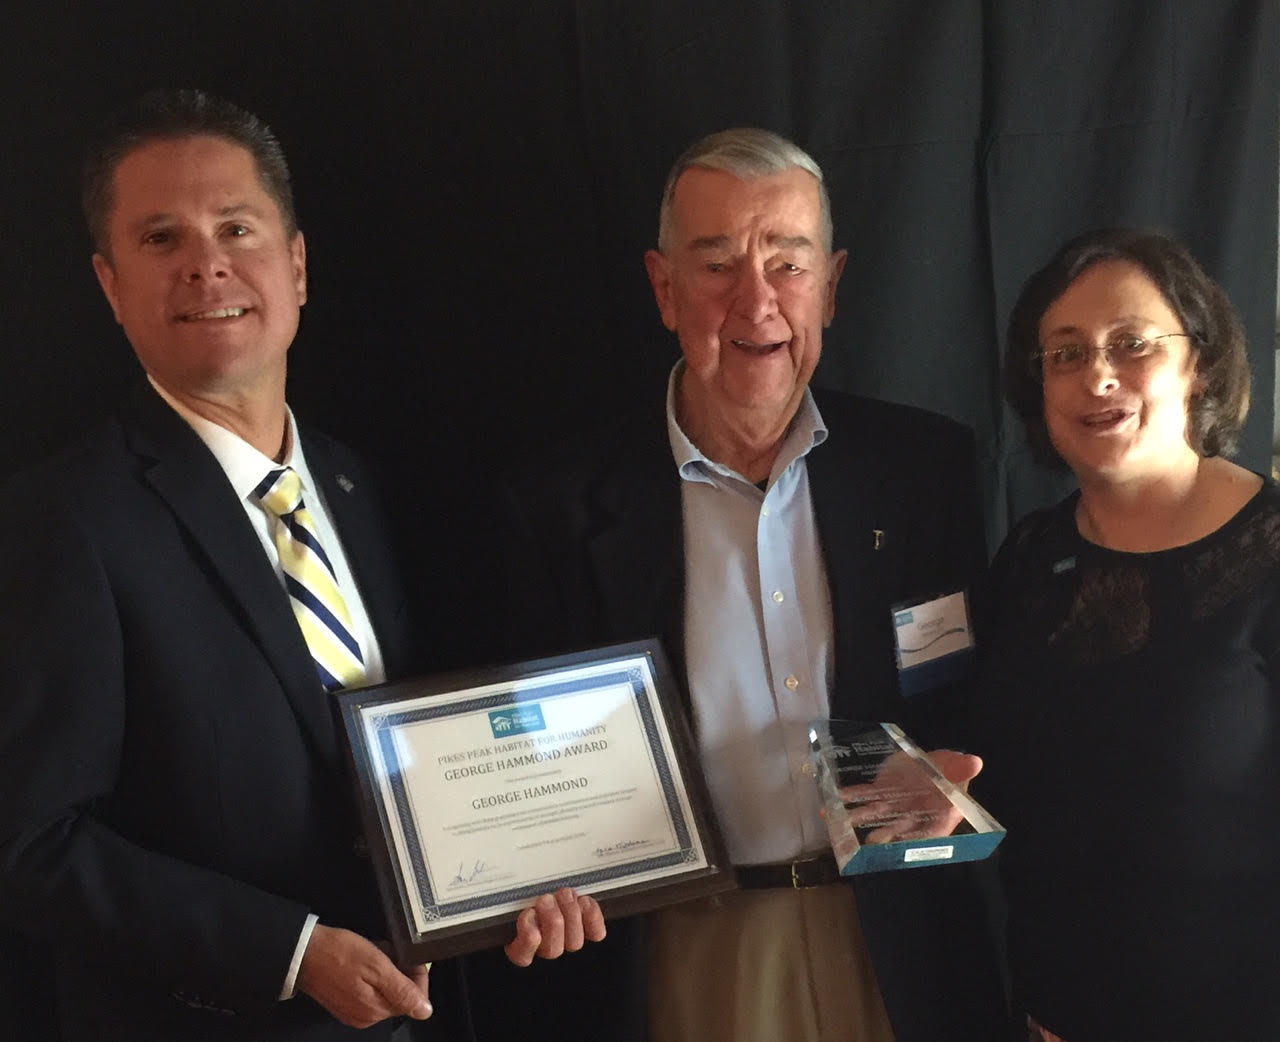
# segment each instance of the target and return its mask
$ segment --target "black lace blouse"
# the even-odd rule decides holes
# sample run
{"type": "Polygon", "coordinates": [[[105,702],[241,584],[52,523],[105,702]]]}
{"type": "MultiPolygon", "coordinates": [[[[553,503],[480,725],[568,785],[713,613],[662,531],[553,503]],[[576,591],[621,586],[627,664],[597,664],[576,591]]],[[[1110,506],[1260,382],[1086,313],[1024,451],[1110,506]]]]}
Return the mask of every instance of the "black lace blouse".
{"type": "Polygon", "coordinates": [[[1010,962],[1018,999],[1044,1026],[1074,1042],[1151,1039],[1280,1040],[1280,490],[1269,481],[1224,527],[1193,544],[1147,555],[1109,551],[1083,540],[1074,523],[1077,496],[1026,518],[1011,532],[993,565],[989,651],[979,706],[979,749],[987,765],[974,790],[1008,829],[1000,865],[1009,901],[1010,962]]]}

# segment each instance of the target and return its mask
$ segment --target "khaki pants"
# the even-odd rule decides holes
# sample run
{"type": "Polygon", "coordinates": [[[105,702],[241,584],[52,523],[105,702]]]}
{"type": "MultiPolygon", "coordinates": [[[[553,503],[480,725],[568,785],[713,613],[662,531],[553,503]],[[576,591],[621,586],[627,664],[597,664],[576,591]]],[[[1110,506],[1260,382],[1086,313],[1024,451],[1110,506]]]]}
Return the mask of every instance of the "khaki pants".
{"type": "Polygon", "coordinates": [[[839,883],[810,889],[745,890],[691,902],[651,914],[649,997],[650,1037],[657,1042],[894,1042],[861,931],[851,886],[839,883]]]}

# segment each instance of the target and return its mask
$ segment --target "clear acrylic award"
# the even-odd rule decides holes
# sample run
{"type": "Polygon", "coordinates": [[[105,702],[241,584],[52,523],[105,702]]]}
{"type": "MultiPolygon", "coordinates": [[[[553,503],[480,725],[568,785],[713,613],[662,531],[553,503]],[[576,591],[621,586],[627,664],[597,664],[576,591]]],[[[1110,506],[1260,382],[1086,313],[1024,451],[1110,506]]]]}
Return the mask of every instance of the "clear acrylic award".
{"type": "Polygon", "coordinates": [[[946,778],[925,753],[894,724],[840,720],[813,721],[809,727],[810,755],[836,862],[843,875],[979,860],[991,855],[1006,830],[962,788],[946,778]]]}

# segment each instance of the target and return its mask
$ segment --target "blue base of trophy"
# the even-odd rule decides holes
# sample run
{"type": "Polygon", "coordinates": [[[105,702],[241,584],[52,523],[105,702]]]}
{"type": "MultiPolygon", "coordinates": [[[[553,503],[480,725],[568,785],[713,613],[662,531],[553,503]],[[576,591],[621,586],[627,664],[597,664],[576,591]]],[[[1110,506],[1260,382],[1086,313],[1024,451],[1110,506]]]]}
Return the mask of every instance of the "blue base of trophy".
{"type": "Polygon", "coordinates": [[[843,863],[837,858],[841,876],[852,876],[882,871],[924,867],[985,859],[994,851],[1006,834],[1000,831],[973,834],[862,845],[843,863]]]}

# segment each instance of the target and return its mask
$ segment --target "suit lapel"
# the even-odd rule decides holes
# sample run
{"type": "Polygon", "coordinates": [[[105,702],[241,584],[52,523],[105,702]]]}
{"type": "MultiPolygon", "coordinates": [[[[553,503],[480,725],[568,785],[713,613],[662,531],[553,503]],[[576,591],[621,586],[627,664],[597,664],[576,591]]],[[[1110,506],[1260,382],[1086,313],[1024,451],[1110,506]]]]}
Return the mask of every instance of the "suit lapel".
{"type": "Polygon", "coordinates": [[[836,647],[835,678],[830,698],[832,715],[864,719],[893,720],[897,712],[896,686],[886,671],[886,639],[890,639],[889,571],[892,557],[887,543],[897,535],[893,507],[884,492],[887,479],[880,454],[868,450],[860,431],[840,422],[843,415],[833,408],[830,416],[823,414],[829,430],[828,440],[809,454],[807,460],[812,500],[822,546],[832,600],[836,647]]]}
{"type": "Polygon", "coordinates": [[[328,697],[318,682],[312,659],[275,573],[216,459],[189,426],[148,387],[124,420],[126,435],[134,452],[148,462],[144,477],[190,536],[198,555],[204,558],[208,574],[222,586],[232,610],[261,649],[293,707],[302,729],[326,761],[336,756],[335,732],[328,697]]]}
{"type": "Polygon", "coordinates": [[[303,430],[303,435],[311,475],[319,485],[342,542],[343,549],[378,641],[388,678],[394,678],[405,669],[404,603],[387,535],[375,501],[375,493],[362,471],[356,470],[355,459],[322,436],[303,430]]]}
{"type": "Polygon", "coordinates": [[[662,640],[679,678],[684,676],[683,631],[684,560],[683,527],[678,475],[664,441],[656,445],[647,443],[625,459],[610,458],[590,492],[591,529],[587,551],[603,610],[608,614],[606,632],[640,637],[657,634],[662,640]]]}

